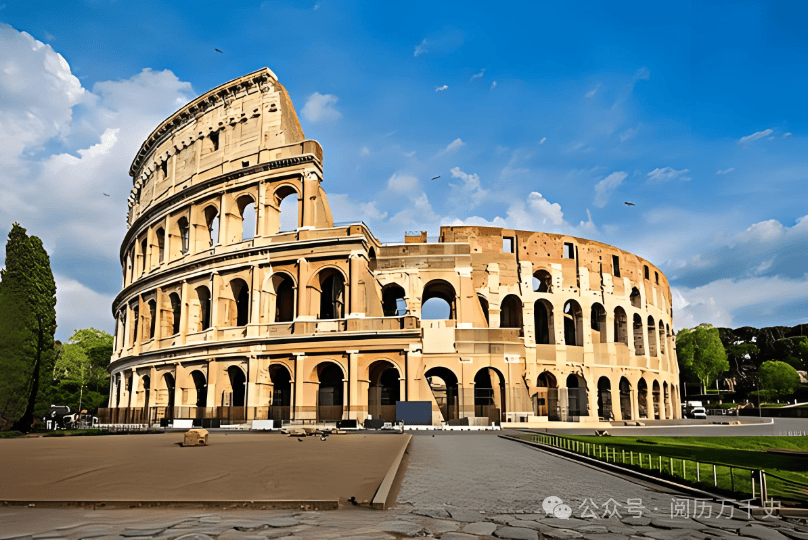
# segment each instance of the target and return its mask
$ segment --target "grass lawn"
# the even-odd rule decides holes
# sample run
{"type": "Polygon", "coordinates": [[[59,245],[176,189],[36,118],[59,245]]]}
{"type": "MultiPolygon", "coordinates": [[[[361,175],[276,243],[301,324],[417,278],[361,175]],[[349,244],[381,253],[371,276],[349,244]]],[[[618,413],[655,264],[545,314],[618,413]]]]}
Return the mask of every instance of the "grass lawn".
{"type": "Polygon", "coordinates": [[[719,491],[751,494],[751,472],[743,469],[735,469],[731,479],[729,466],[763,470],[792,481],[805,483],[807,486],[799,486],[767,475],[768,496],[780,500],[797,500],[808,504],[808,455],[789,455],[770,453],[765,450],[774,449],[808,452],[808,437],[597,437],[577,436],[566,439],[579,442],[578,451],[597,457],[605,456],[603,446],[609,447],[609,460],[622,463],[624,454],[626,465],[639,466],[639,453],[643,456],[642,469],[654,469],[659,474],[661,456],[662,476],[673,476],[715,491],[712,464],[718,464],[715,471],[719,491]]]}

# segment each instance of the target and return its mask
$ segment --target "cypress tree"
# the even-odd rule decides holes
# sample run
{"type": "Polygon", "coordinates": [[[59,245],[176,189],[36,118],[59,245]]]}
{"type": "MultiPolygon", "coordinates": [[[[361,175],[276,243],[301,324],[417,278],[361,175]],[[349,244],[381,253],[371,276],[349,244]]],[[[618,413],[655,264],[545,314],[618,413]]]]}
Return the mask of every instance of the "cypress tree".
{"type": "Polygon", "coordinates": [[[13,223],[6,246],[5,268],[0,273],[0,327],[4,326],[9,330],[9,334],[0,333],[0,376],[4,381],[0,386],[5,392],[8,411],[14,416],[5,416],[7,420],[14,420],[14,428],[23,431],[31,431],[35,413],[42,414],[48,406],[54,358],[54,349],[56,289],[49,258],[39,238],[34,236],[29,237],[19,223],[13,223]],[[17,392],[16,398],[7,394],[9,390],[17,392]]]}

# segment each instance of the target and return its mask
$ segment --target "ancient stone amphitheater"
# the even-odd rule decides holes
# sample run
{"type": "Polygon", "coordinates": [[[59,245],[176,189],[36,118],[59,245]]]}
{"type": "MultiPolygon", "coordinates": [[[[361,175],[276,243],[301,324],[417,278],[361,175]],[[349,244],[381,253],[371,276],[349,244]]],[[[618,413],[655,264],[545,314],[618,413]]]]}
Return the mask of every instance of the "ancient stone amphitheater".
{"type": "Polygon", "coordinates": [[[141,147],[129,170],[135,182],[129,199],[128,230],[120,249],[124,286],[112,305],[117,324],[109,409],[101,410],[102,422],[147,424],[187,417],[208,425],[264,419],[304,422],[375,418],[395,421],[397,401],[430,401],[433,424],[462,421],[531,424],[553,421],[587,421],[679,417],[678,370],[673,342],[671,296],[666,277],[648,261],[609,245],[564,235],[485,227],[442,227],[438,242],[428,243],[425,233],[405,233],[402,243],[382,244],[363,222],[334,224],[323,184],[323,151],[318,141],[306,140],[287,92],[270,70],[262,69],[213,89],[180,109],[155,129],[141,147]]]}

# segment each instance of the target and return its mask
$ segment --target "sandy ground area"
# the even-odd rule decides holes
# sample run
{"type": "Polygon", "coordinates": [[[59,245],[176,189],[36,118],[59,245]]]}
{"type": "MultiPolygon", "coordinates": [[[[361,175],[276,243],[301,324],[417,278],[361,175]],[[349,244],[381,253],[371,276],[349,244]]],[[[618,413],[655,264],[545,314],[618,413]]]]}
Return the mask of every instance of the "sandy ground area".
{"type": "Polygon", "coordinates": [[[211,433],[208,447],[180,447],[181,433],[155,435],[131,435],[88,437],[32,438],[0,440],[0,500],[47,501],[119,501],[344,500],[354,496],[359,502],[371,500],[396,455],[409,437],[401,435],[335,435],[322,442],[319,437],[296,438],[272,434],[211,433]]]}

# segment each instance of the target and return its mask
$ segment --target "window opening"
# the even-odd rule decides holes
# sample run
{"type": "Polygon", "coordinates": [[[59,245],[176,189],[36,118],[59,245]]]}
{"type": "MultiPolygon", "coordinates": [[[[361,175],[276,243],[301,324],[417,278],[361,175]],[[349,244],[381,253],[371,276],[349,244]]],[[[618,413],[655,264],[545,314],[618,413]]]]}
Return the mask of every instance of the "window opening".
{"type": "Polygon", "coordinates": [[[619,258],[618,256],[614,255],[612,256],[613,276],[614,277],[621,277],[620,273],[619,258]]]}
{"type": "Polygon", "coordinates": [[[574,244],[565,242],[564,245],[564,249],[563,258],[568,259],[574,259],[575,257],[575,248],[574,244]]]}
{"type": "Polygon", "coordinates": [[[165,250],[165,230],[161,228],[156,231],[158,247],[159,254],[158,263],[162,263],[164,258],[165,250]]]}
{"type": "Polygon", "coordinates": [[[180,329],[181,309],[181,301],[179,295],[175,293],[172,293],[169,298],[170,298],[171,308],[173,317],[172,326],[172,335],[178,334],[180,329]]]}
{"type": "Polygon", "coordinates": [[[189,249],[189,235],[190,229],[188,220],[184,217],[179,220],[178,225],[180,234],[181,242],[181,253],[184,254],[188,253],[189,249]]]}
{"type": "Polygon", "coordinates": [[[212,131],[209,136],[210,141],[212,145],[212,150],[216,152],[219,148],[219,132],[217,131],[212,131]]]}
{"type": "Polygon", "coordinates": [[[512,237],[503,237],[503,252],[506,253],[514,253],[514,238],[512,237]]]}
{"type": "Polygon", "coordinates": [[[644,278],[646,279],[650,279],[649,271],[649,267],[646,265],[644,265],[644,278]]]}
{"type": "Polygon", "coordinates": [[[145,237],[141,242],[141,255],[142,259],[141,264],[141,272],[144,273],[146,272],[146,267],[147,245],[147,240],[145,237]]]}
{"type": "Polygon", "coordinates": [[[155,300],[151,300],[148,302],[150,322],[149,333],[149,339],[153,339],[155,334],[156,320],[156,304],[155,300]]]}

